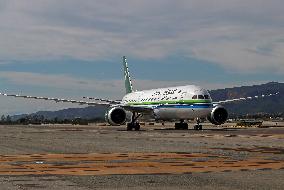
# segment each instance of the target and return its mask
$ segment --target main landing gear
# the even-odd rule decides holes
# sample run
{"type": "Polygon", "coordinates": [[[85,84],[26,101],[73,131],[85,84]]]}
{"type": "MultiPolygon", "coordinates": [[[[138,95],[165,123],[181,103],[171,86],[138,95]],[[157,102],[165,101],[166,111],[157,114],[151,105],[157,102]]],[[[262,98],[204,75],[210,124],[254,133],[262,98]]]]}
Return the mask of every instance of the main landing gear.
{"type": "Polygon", "coordinates": [[[132,131],[134,129],[135,131],[139,131],[140,129],[140,125],[138,121],[137,123],[137,119],[141,116],[143,115],[141,114],[137,114],[134,112],[133,111],[132,119],[130,123],[127,123],[127,131],[132,131]]]}
{"type": "Polygon", "coordinates": [[[197,118],[197,123],[198,124],[194,125],[194,130],[202,130],[202,125],[200,125],[200,121],[201,122],[199,118],[197,118]]]}
{"type": "MultiPolygon", "coordinates": [[[[185,120],[180,120],[180,123],[175,123],[175,129],[178,130],[188,130],[188,124],[183,121],[185,120]]],[[[200,124],[201,120],[198,118],[196,119],[197,123],[198,124],[194,125],[194,130],[202,130],[202,125],[200,124]]]]}
{"type": "Polygon", "coordinates": [[[188,130],[188,124],[183,121],[185,120],[181,120],[180,123],[175,123],[175,129],[178,130],[188,130]]]}

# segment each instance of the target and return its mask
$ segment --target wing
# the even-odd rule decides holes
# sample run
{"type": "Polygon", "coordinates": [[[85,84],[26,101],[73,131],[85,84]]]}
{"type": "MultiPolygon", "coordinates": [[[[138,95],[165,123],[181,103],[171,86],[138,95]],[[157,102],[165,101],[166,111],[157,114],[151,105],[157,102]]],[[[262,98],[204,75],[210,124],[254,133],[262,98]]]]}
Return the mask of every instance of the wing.
{"type": "Polygon", "coordinates": [[[275,96],[279,94],[279,92],[278,92],[274,94],[263,95],[250,97],[242,98],[233,99],[221,101],[215,102],[212,103],[214,104],[222,104],[234,102],[241,101],[256,99],[261,98],[273,96],[275,96]]]}
{"type": "Polygon", "coordinates": [[[83,105],[101,105],[110,106],[115,105],[121,103],[117,101],[113,101],[104,99],[98,99],[100,98],[93,99],[101,102],[87,101],[83,101],[68,99],[55,98],[43,97],[30,96],[14,94],[10,94],[2,93],[0,91],[0,95],[11,97],[19,98],[34,99],[38,100],[55,101],[56,103],[60,102],[71,103],[83,105]]]}
{"type": "Polygon", "coordinates": [[[153,107],[140,106],[126,105],[121,105],[119,106],[125,109],[125,110],[133,112],[142,113],[148,114],[153,113],[153,109],[154,111],[153,107]]]}
{"type": "Polygon", "coordinates": [[[85,99],[99,101],[110,103],[117,104],[119,104],[123,101],[119,100],[112,100],[99,98],[93,97],[83,97],[83,99],[85,99]]]}
{"type": "Polygon", "coordinates": [[[95,106],[95,105],[114,106],[119,106],[129,111],[132,111],[140,113],[152,113],[153,109],[149,107],[132,106],[128,105],[123,105],[120,100],[109,100],[100,98],[90,97],[82,97],[85,99],[94,100],[96,101],[81,101],[69,99],[54,98],[46,97],[29,96],[25,95],[13,94],[1,93],[0,91],[0,95],[10,97],[20,98],[31,99],[40,100],[53,101],[57,103],[61,102],[78,104],[81,105],[90,105],[95,106]],[[98,101],[100,102],[95,102],[98,101]]]}

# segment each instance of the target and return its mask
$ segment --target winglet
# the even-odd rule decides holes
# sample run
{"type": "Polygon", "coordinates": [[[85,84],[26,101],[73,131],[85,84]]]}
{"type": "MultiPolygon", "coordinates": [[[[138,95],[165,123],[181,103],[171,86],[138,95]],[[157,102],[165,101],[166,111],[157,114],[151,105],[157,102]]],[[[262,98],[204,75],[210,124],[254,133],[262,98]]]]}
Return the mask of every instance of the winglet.
{"type": "Polygon", "coordinates": [[[133,92],[133,89],[131,80],[129,70],[128,68],[126,56],[123,56],[123,60],[124,72],[124,76],[125,84],[126,94],[133,92]]]}

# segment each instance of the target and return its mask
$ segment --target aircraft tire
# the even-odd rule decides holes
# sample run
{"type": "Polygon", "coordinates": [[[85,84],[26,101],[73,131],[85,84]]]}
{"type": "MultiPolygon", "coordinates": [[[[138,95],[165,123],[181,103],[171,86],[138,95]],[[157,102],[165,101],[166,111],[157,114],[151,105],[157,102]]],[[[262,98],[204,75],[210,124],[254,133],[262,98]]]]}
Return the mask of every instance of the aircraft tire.
{"type": "Polygon", "coordinates": [[[180,130],[181,128],[181,124],[179,123],[175,123],[175,130],[180,130]]]}
{"type": "Polygon", "coordinates": [[[139,123],[135,123],[134,129],[136,130],[134,131],[139,131],[140,129],[140,124],[139,123]]]}
{"type": "Polygon", "coordinates": [[[198,125],[194,125],[194,130],[198,130],[198,125]]]}
{"type": "Polygon", "coordinates": [[[188,130],[188,124],[187,123],[183,123],[182,126],[183,131],[184,130],[188,130]]]}
{"type": "Polygon", "coordinates": [[[188,124],[186,123],[175,123],[175,130],[188,130],[188,124]]]}
{"type": "Polygon", "coordinates": [[[133,124],[132,123],[128,123],[127,126],[127,131],[132,131],[133,127],[133,124]]]}
{"type": "Polygon", "coordinates": [[[202,125],[195,125],[194,128],[194,130],[202,130],[202,125]]]}

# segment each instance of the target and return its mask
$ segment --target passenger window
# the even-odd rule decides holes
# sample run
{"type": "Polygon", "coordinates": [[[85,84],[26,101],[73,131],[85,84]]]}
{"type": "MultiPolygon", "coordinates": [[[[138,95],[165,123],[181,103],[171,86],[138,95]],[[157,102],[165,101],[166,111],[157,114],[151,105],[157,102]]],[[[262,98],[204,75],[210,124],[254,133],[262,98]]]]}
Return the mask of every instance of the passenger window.
{"type": "Polygon", "coordinates": [[[205,100],[206,99],[210,99],[209,95],[204,95],[205,100]]]}
{"type": "Polygon", "coordinates": [[[197,99],[197,95],[195,95],[191,98],[193,99],[197,99]]]}
{"type": "Polygon", "coordinates": [[[198,95],[198,99],[204,99],[204,96],[202,95],[198,95]]]}

